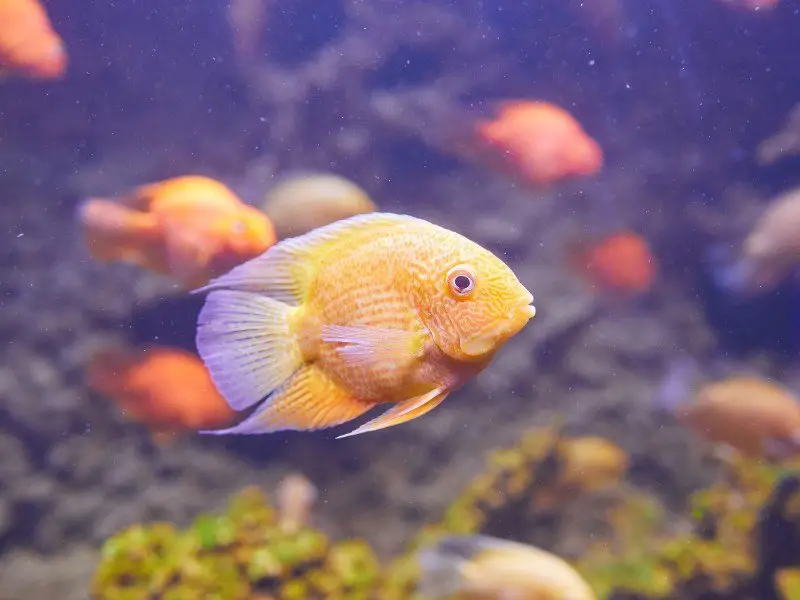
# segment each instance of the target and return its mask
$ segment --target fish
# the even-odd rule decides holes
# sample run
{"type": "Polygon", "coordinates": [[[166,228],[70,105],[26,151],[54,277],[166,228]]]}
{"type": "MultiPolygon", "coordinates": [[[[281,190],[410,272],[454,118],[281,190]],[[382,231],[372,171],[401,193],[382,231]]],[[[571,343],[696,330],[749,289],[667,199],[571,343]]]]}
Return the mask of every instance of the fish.
{"type": "Polygon", "coordinates": [[[276,234],[270,221],[261,211],[244,203],[225,184],[203,176],[184,176],[138,187],[129,194],[118,199],[91,198],[82,202],[77,211],[87,250],[94,259],[102,262],[119,261],[130,263],[174,279],[185,289],[192,289],[205,284],[211,279],[262,253],[276,242],[276,234]]]}
{"type": "Polygon", "coordinates": [[[420,551],[418,555],[420,578],[417,589],[418,594],[428,600],[451,599],[476,600],[592,600],[596,597],[589,585],[572,566],[559,557],[533,546],[481,535],[445,537],[433,546],[420,551]]]}
{"type": "Polygon", "coordinates": [[[90,358],[85,371],[85,383],[93,391],[114,401],[129,420],[144,424],[149,430],[154,441],[160,445],[168,444],[182,434],[210,427],[222,427],[232,423],[237,415],[217,391],[203,362],[195,355],[177,348],[162,346],[149,346],[141,348],[108,346],[96,350],[90,358]]]}
{"type": "Polygon", "coordinates": [[[308,521],[311,510],[318,497],[318,489],[305,477],[299,473],[290,473],[281,480],[276,491],[277,506],[279,513],[279,526],[284,533],[297,533],[308,521]]]}
{"type": "Polygon", "coordinates": [[[68,56],[63,40],[55,31],[44,7],[39,0],[0,0],[0,75],[16,75],[31,79],[48,80],[60,79],[65,75],[68,63],[68,56]]]}
{"type": "Polygon", "coordinates": [[[349,180],[333,174],[323,173],[313,173],[288,177],[272,189],[261,206],[262,210],[270,219],[274,226],[279,239],[298,236],[317,228],[348,217],[377,211],[376,206],[365,191],[349,180]]]}
{"type": "Polygon", "coordinates": [[[208,434],[254,434],[288,430],[307,431],[331,427],[354,420],[380,404],[390,404],[389,410],[339,438],[391,427],[426,414],[487,366],[498,350],[536,314],[532,295],[502,260],[474,242],[454,232],[424,220],[406,215],[376,212],[345,219],[278,243],[260,256],[215,279],[194,293],[208,292],[198,319],[197,347],[219,391],[236,411],[257,408],[238,426],[208,434]]]}
{"type": "Polygon", "coordinates": [[[753,375],[735,375],[716,381],[709,382],[696,389],[694,383],[700,372],[693,359],[685,357],[675,361],[669,370],[656,396],[657,406],[673,415],[678,422],[720,447],[731,449],[742,456],[780,461],[800,455],[800,405],[794,395],[783,386],[773,381],[753,375]]]}
{"type": "Polygon", "coordinates": [[[567,262],[576,273],[589,284],[600,291],[623,296],[635,296],[645,294],[651,290],[657,275],[657,262],[652,253],[647,240],[642,236],[632,231],[620,231],[598,240],[571,242],[567,247],[567,262]]]}
{"type": "Polygon", "coordinates": [[[796,188],[780,195],[771,201],[742,244],[740,255],[733,261],[718,258],[712,263],[713,279],[727,291],[742,296],[747,297],[772,290],[788,278],[800,262],[800,238],[797,234],[800,229],[800,188],[796,188]]]}
{"type": "Polygon", "coordinates": [[[495,115],[489,119],[479,119],[474,127],[473,145],[480,161],[534,188],[542,188],[565,180],[596,175],[603,166],[603,152],[598,143],[588,135],[580,124],[569,112],[551,103],[540,101],[515,100],[496,103],[493,107],[495,115]]]}

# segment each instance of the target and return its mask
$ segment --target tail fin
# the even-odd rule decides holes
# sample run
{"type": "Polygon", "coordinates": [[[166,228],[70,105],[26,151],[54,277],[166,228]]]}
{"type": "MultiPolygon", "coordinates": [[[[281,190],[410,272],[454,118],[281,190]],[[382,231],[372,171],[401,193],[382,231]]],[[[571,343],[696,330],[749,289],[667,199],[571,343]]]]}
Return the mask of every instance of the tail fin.
{"type": "Polygon", "coordinates": [[[217,388],[233,410],[241,411],[253,406],[285,383],[303,364],[303,355],[297,339],[290,328],[289,318],[295,308],[274,299],[254,293],[230,290],[214,290],[207,297],[198,319],[197,348],[217,388]]]}
{"type": "Polygon", "coordinates": [[[124,379],[124,374],[136,361],[135,355],[127,349],[108,347],[96,351],[90,358],[84,374],[86,385],[97,393],[107,396],[114,396],[118,394],[122,387],[124,379]]]}
{"type": "Polygon", "coordinates": [[[158,228],[156,220],[150,215],[136,211],[110,200],[90,198],[78,205],[77,217],[83,231],[86,247],[94,259],[103,261],[120,260],[144,242],[150,240],[158,228]]]}

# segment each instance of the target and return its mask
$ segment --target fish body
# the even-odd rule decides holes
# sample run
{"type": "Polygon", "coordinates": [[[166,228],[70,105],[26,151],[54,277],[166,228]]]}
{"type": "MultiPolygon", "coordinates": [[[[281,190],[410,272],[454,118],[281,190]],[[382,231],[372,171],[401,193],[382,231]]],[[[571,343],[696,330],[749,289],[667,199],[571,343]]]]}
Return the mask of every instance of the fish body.
{"type": "Polygon", "coordinates": [[[157,442],[165,442],[184,432],[194,432],[203,428],[225,426],[233,421],[235,414],[216,390],[207,370],[200,359],[194,355],[179,349],[155,346],[139,350],[120,348],[105,348],[93,354],[86,371],[86,384],[96,392],[114,400],[128,419],[145,424],[157,442]]]}
{"type": "Polygon", "coordinates": [[[628,231],[621,231],[595,242],[587,243],[582,242],[573,244],[568,248],[568,261],[574,270],[578,272],[583,279],[599,290],[624,295],[638,295],[646,293],[651,289],[656,277],[657,266],[647,241],[639,234],[628,231]]]}
{"type": "Polygon", "coordinates": [[[533,317],[532,295],[501,260],[469,239],[421,219],[386,213],[373,213],[349,218],[284,241],[199,290],[210,292],[198,320],[197,346],[217,386],[234,410],[246,410],[266,398],[249,418],[236,427],[216,433],[259,433],[286,430],[312,430],[337,425],[358,417],[379,404],[388,403],[393,408],[348,435],[384,428],[424,415],[487,366],[498,349],[533,317]]]}
{"type": "Polygon", "coordinates": [[[455,536],[445,538],[435,545],[420,552],[419,559],[421,575],[417,593],[427,600],[593,600],[595,596],[587,583],[566,561],[536,547],[485,536],[455,536]]]}
{"type": "Polygon", "coordinates": [[[744,456],[760,458],[782,459],[800,453],[800,405],[792,393],[779,384],[756,376],[741,375],[707,383],[694,392],[692,381],[698,374],[697,366],[691,360],[685,359],[674,364],[661,387],[659,404],[673,415],[681,423],[699,435],[714,443],[734,449],[744,456]]]}
{"type": "Polygon", "coordinates": [[[497,104],[497,115],[491,119],[478,122],[475,128],[479,144],[483,149],[484,158],[491,165],[535,187],[543,187],[566,179],[589,176],[598,173],[604,161],[601,147],[583,129],[573,116],[563,109],[547,102],[527,101],[514,101],[497,104]]]}
{"type": "Polygon", "coordinates": [[[260,254],[275,242],[275,232],[268,218],[256,209],[244,203],[223,184],[212,179],[198,176],[185,176],[139,187],[130,194],[118,200],[90,199],[80,205],[79,214],[88,250],[95,260],[128,262],[176,279],[187,289],[207,283],[213,276],[222,274],[244,261],[260,254]]]}
{"type": "Polygon", "coordinates": [[[308,174],[287,178],[270,191],[263,205],[262,209],[272,222],[280,239],[301,235],[314,229],[348,217],[376,211],[376,207],[365,191],[349,180],[332,174],[308,174]]]}
{"type": "Polygon", "coordinates": [[[37,0],[0,0],[0,71],[11,73],[34,79],[60,79],[65,73],[68,61],[66,49],[60,36],[56,33],[42,4],[37,0]]]}

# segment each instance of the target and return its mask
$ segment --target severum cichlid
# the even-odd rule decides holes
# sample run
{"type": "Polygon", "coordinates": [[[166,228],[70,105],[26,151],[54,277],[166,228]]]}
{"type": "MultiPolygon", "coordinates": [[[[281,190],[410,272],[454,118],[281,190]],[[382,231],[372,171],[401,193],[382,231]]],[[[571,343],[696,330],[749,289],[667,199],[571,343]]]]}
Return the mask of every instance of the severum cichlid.
{"type": "Polygon", "coordinates": [[[313,430],[334,426],[355,419],[380,403],[392,404],[390,410],[347,435],[367,432],[402,423],[427,413],[488,365],[497,350],[534,316],[533,296],[497,256],[459,234],[415,217],[386,213],[355,216],[278,243],[261,256],[239,266],[197,291],[211,291],[199,316],[197,345],[218,389],[234,410],[246,410],[268,397],[242,424],[215,433],[251,434],[287,430],[313,430]]]}

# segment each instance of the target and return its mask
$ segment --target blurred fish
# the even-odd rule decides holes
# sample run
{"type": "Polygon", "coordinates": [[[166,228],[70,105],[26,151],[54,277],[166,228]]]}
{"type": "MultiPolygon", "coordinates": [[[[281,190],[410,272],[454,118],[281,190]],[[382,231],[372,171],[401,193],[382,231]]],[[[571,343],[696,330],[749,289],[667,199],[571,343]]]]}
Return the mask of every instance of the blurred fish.
{"type": "Polygon", "coordinates": [[[234,49],[238,59],[244,62],[249,62],[256,58],[267,20],[267,0],[229,0],[227,14],[229,25],[233,35],[234,49]]]}
{"type": "Polygon", "coordinates": [[[433,547],[422,550],[419,555],[419,563],[421,574],[417,592],[424,598],[434,600],[449,598],[467,600],[593,600],[595,596],[588,584],[566,561],[552,554],[535,547],[486,536],[446,537],[433,547]]]}
{"type": "Polygon", "coordinates": [[[352,217],[281,242],[260,257],[238,267],[198,291],[211,291],[199,317],[197,346],[218,388],[236,411],[250,408],[269,396],[246,421],[236,427],[212,433],[252,434],[285,430],[315,430],[348,422],[383,402],[393,405],[391,409],[352,432],[348,436],[381,429],[417,418],[439,405],[448,395],[486,367],[498,349],[533,317],[532,295],[501,260],[482,247],[456,233],[417,218],[384,212],[352,217]]]}
{"type": "Polygon", "coordinates": [[[276,494],[277,506],[279,513],[279,522],[281,530],[287,533],[294,533],[308,523],[311,510],[318,497],[318,490],[306,477],[298,473],[292,473],[283,478],[279,484],[276,494]]]}
{"type": "Polygon", "coordinates": [[[314,229],[348,217],[376,211],[375,206],[365,191],[351,181],[333,174],[307,174],[287,178],[269,192],[262,208],[273,224],[280,239],[301,235],[314,229]]]}
{"type": "Polygon", "coordinates": [[[534,506],[539,510],[550,509],[560,505],[579,494],[599,491],[619,482],[627,471],[629,466],[629,458],[627,453],[611,441],[598,436],[587,436],[571,439],[563,439],[556,444],[555,453],[559,464],[555,481],[537,493],[534,506]]]}
{"type": "Polygon", "coordinates": [[[9,73],[35,79],[60,79],[65,73],[68,61],[66,49],[60,36],[55,32],[43,6],[38,0],[0,0],[0,74],[9,73]]]}
{"type": "Polygon", "coordinates": [[[746,296],[771,290],[781,283],[800,262],[800,188],[796,188],[779,196],[771,202],[743,243],[741,258],[736,262],[730,263],[720,258],[719,253],[725,253],[718,247],[713,251],[714,277],[717,283],[731,292],[746,296]]]}
{"type": "Polygon", "coordinates": [[[548,102],[519,100],[499,103],[494,118],[480,121],[475,125],[475,136],[460,145],[464,152],[475,155],[476,159],[531,186],[542,187],[567,179],[594,175],[601,169],[603,161],[602,151],[597,142],[588,135],[577,121],[565,110],[548,102]]]}
{"type": "Polygon", "coordinates": [[[652,288],[657,274],[657,263],[651,252],[647,240],[640,235],[630,231],[621,231],[599,240],[587,242],[583,241],[568,244],[567,253],[567,262],[577,273],[593,287],[600,291],[623,296],[634,296],[646,293],[652,288]]]}
{"type": "Polygon", "coordinates": [[[202,176],[185,176],[139,187],[130,194],[117,200],[89,199],[80,205],[79,214],[88,251],[94,259],[101,261],[124,261],[174,278],[184,287],[193,288],[207,283],[210,279],[263,252],[275,242],[275,233],[269,219],[258,210],[242,202],[222,183],[202,176]]]}
{"type": "Polygon", "coordinates": [[[781,460],[800,453],[800,405],[790,392],[774,382],[753,376],[736,376],[704,385],[695,394],[692,380],[699,375],[698,367],[691,359],[683,358],[672,365],[657,396],[657,401],[660,407],[672,413],[678,421],[712,442],[732,448],[744,456],[781,460]]]}
{"type": "Polygon", "coordinates": [[[174,348],[151,346],[142,349],[104,348],[94,353],[89,362],[85,376],[88,387],[98,393],[114,400],[128,419],[145,424],[158,444],[165,444],[183,432],[195,432],[199,429],[229,425],[236,415],[217,391],[202,361],[194,355],[174,348]]]}

